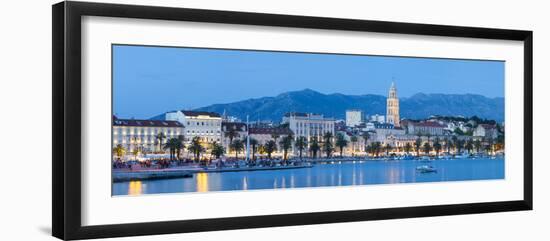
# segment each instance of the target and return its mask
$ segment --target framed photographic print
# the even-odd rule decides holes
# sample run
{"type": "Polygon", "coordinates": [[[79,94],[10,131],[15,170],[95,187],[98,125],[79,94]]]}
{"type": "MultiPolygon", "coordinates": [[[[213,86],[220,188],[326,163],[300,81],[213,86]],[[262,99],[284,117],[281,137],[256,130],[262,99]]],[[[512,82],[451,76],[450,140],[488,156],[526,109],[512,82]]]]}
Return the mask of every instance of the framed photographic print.
{"type": "Polygon", "coordinates": [[[297,225],[523,210],[532,210],[532,31],[527,31],[238,12],[64,1],[53,6],[53,235],[62,239],[79,239],[297,225]]]}

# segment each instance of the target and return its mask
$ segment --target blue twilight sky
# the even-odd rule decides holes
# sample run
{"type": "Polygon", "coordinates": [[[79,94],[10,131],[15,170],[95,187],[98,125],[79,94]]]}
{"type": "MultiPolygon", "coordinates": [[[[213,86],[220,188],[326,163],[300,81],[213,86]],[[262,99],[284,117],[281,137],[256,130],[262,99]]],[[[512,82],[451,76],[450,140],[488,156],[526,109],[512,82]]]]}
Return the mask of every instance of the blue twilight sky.
{"type": "Polygon", "coordinates": [[[123,118],[148,118],[172,110],[196,108],[219,103],[226,103],[259,97],[274,96],[284,92],[300,90],[308,88],[327,94],[338,93],[353,95],[372,94],[386,95],[393,77],[396,84],[399,98],[408,97],[417,93],[480,94],[489,97],[504,97],[504,62],[498,61],[457,60],[443,59],[344,55],[230,50],[114,45],[113,50],[113,83],[114,113],[123,118]]]}

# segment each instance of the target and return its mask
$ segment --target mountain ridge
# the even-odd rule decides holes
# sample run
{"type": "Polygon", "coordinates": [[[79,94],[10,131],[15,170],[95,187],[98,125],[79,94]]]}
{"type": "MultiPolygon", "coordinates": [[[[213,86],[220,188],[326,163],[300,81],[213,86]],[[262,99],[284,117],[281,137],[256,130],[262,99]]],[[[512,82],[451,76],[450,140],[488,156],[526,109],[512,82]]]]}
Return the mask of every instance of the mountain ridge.
{"type": "MultiPolygon", "coordinates": [[[[302,90],[285,92],[275,96],[254,98],[223,104],[215,104],[194,109],[198,111],[210,111],[220,113],[226,112],[227,114],[245,120],[248,113],[250,121],[261,120],[281,121],[283,115],[288,112],[300,112],[317,113],[338,119],[345,119],[345,109],[362,109],[367,115],[380,114],[385,115],[386,109],[386,96],[373,94],[355,95],[349,95],[338,93],[326,94],[307,88],[302,90]]],[[[500,121],[504,120],[504,97],[489,98],[478,94],[466,94],[418,93],[408,97],[400,98],[400,112],[401,118],[419,119],[426,118],[432,115],[445,115],[454,116],[461,115],[467,117],[473,116],[500,121]]]]}

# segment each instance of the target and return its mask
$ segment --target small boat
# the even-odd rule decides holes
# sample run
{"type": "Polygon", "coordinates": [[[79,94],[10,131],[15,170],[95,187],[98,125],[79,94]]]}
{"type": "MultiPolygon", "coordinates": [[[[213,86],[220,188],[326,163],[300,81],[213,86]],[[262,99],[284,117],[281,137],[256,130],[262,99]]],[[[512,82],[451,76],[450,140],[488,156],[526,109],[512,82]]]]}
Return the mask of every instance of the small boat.
{"type": "Polygon", "coordinates": [[[423,173],[433,173],[437,172],[437,168],[436,170],[433,166],[424,165],[422,166],[417,166],[416,169],[418,172],[423,173]]]}

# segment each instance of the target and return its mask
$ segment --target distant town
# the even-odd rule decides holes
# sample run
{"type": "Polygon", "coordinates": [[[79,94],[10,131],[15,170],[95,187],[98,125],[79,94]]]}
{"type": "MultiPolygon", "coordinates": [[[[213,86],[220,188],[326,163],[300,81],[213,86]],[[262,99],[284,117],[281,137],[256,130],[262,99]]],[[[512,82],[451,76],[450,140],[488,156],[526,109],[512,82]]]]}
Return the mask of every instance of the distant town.
{"type": "Polygon", "coordinates": [[[345,119],[339,119],[315,113],[289,112],[281,116],[281,121],[254,121],[242,120],[227,113],[185,110],[170,111],[150,119],[123,119],[113,116],[113,136],[112,141],[114,167],[122,167],[126,161],[146,162],[153,160],[160,160],[168,163],[173,160],[202,163],[206,166],[215,161],[218,167],[226,163],[245,161],[247,165],[263,162],[279,162],[286,163],[307,160],[330,159],[348,157],[381,158],[456,158],[474,156],[487,156],[504,155],[504,123],[472,116],[442,116],[434,115],[424,119],[400,119],[400,108],[396,85],[393,82],[389,89],[386,104],[386,113],[366,115],[366,110],[358,109],[350,109],[345,111],[345,119]]]}

